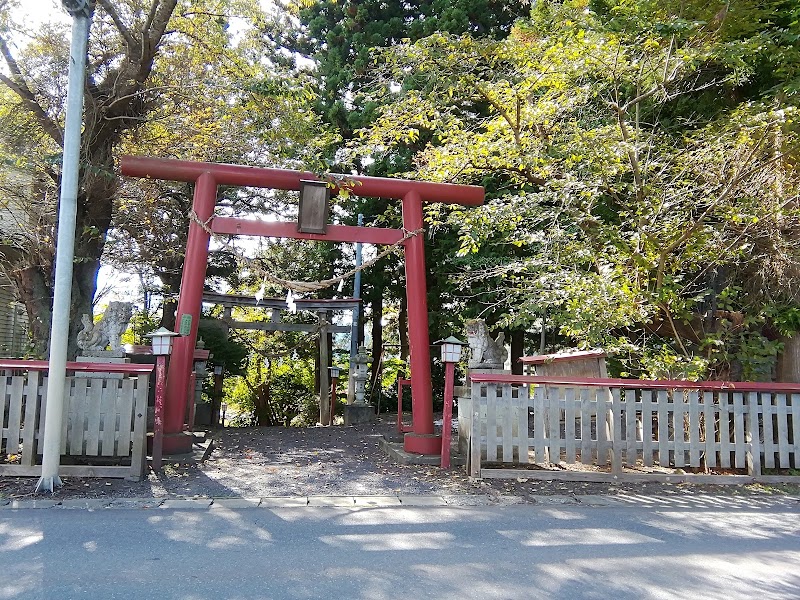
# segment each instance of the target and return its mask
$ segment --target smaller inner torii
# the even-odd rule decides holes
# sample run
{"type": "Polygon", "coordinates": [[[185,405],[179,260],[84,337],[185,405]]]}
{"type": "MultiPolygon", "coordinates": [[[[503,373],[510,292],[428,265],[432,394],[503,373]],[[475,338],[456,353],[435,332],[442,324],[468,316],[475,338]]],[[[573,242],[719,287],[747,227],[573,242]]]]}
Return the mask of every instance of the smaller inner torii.
{"type": "Polygon", "coordinates": [[[347,192],[359,196],[402,200],[403,229],[330,225],[321,233],[302,231],[297,222],[272,222],[214,215],[220,185],[279,189],[300,191],[302,181],[319,180],[316,175],[308,172],[153,158],[123,156],[120,162],[122,174],[126,176],[195,183],[193,205],[176,318],[177,328],[182,337],[176,339],[167,379],[163,449],[165,453],[184,453],[191,449],[192,438],[183,431],[184,411],[187,402],[193,352],[196,342],[211,235],[248,235],[352,243],[358,242],[387,245],[400,244],[404,248],[412,397],[412,431],[405,435],[404,450],[418,454],[437,455],[441,453],[441,436],[434,435],[424,240],[419,233],[424,231],[423,202],[436,202],[474,206],[484,203],[483,187],[375,177],[347,176],[347,192]]]}
{"type": "MultiPolygon", "coordinates": [[[[320,422],[324,425],[331,424],[330,381],[327,367],[332,355],[332,349],[328,343],[328,333],[346,333],[352,335],[353,330],[352,326],[336,325],[332,323],[332,312],[349,311],[353,314],[360,308],[361,300],[356,298],[334,299],[294,299],[298,310],[317,313],[318,325],[297,323],[286,323],[281,320],[281,312],[289,309],[286,300],[275,298],[258,298],[246,295],[203,292],[203,303],[223,306],[223,316],[222,321],[226,328],[267,331],[290,331],[311,333],[318,332],[320,341],[319,348],[319,368],[318,372],[320,391],[320,422]],[[235,321],[232,316],[233,307],[247,307],[264,309],[271,311],[270,319],[266,321],[235,321]]],[[[211,414],[217,414],[218,407],[214,406],[211,414]]],[[[351,354],[350,361],[355,358],[351,354]]]]}

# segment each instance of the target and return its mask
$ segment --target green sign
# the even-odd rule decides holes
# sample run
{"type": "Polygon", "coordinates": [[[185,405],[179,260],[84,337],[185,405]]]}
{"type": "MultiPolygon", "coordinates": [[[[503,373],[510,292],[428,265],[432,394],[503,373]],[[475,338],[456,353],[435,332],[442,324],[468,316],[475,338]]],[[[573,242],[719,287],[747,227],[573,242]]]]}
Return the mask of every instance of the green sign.
{"type": "Polygon", "coordinates": [[[183,336],[189,336],[191,332],[192,320],[192,314],[183,314],[180,320],[180,324],[179,333],[183,336]]]}

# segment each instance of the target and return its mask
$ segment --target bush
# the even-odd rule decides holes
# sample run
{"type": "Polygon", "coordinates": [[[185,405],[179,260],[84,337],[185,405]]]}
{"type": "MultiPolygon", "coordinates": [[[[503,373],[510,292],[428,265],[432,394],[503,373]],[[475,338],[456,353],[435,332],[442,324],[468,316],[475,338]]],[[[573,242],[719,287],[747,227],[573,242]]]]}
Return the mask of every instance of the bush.
{"type": "Polygon", "coordinates": [[[319,404],[320,400],[318,395],[305,395],[298,398],[297,409],[297,414],[290,420],[290,426],[295,427],[306,427],[315,426],[319,421],[319,404]]]}
{"type": "Polygon", "coordinates": [[[228,419],[225,423],[227,427],[253,427],[257,425],[257,418],[253,412],[241,412],[228,419]]]}

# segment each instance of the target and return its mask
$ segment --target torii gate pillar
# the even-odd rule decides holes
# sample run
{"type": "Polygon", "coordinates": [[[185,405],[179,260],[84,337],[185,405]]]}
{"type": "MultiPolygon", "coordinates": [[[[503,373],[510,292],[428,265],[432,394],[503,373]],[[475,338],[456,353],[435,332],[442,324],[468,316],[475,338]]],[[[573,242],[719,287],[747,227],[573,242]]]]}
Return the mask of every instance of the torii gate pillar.
{"type": "MultiPolygon", "coordinates": [[[[407,241],[405,249],[406,290],[408,313],[408,329],[410,356],[412,399],[412,418],[413,432],[405,436],[404,447],[405,451],[423,454],[438,454],[441,450],[441,440],[439,436],[434,436],[430,358],[430,343],[428,321],[427,294],[424,248],[424,238],[418,234],[407,241]]],[[[423,228],[423,214],[421,198],[417,192],[411,190],[402,198],[402,212],[404,228],[409,231],[416,231],[423,228]]]]}
{"type": "Polygon", "coordinates": [[[403,230],[330,225],[326,234],[297,232],[297,223],[279,223],[214,216],[217,186],[222,185],[298,190],[302,179],[317,179],[312,173],[287,170],[138,157],[121,157],[122,175],[195,183],[193,206],[177,311],[176,327],[183,337],[176,339],[168,375],[164,419],[164,453],[181,453],[190,451],[192,438],[184,432],[184,426],[193,353],[196,341],[211,233],[234,235],[256,235],[337,242],[385,244],[403,243],[405,250],[406,291],[408,306],[411,373],[413,431],[406,434],[403,448],[408,452],[437,455],[441,453],[441,436],[434,435],[424,243],[422,235],[414,235],[405,239],[405,233],[421,231],[424,225],[422,202],[427,201],[477,206],[483,203],[484,191],[481,187],[370,177],[347,177],[355,182],[348,192],[361,196],[400,199],[402,203],[403,230]]]}

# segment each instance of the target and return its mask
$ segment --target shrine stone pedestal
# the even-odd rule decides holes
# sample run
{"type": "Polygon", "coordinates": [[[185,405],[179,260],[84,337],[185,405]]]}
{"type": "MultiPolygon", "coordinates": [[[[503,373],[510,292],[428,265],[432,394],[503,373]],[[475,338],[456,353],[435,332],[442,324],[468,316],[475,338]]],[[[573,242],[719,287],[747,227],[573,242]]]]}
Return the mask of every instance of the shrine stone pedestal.
{"type": "Polygon", "coordinates": [[[467,382],[469,382],[469,374],[511,374],[511,371],[503,368],[469,368],[467,372],[467,382]]]}
{"type": "Polygon", "coordinates": [[[368,404],[349,404],[344,406],[344,422],[345,426],[348,426],[365,423],[370,423],[374,421],[375,417],[375,411],[374,407],[368,404]]]}
{"type": "MultiPolygon", "coordinates": [[[[123,364],[129,363],[130,359],[120,355],[120,353],[113,351],[93,351],[91,355],[80,355],[76,357],[76,362],[90,363],[123,364]]],[[[123,379],[123,373],[103,373],[99,372],[76,372],[75,377],[91,378],[94,377],[103,377],[107,379],[123,379]]]]}

